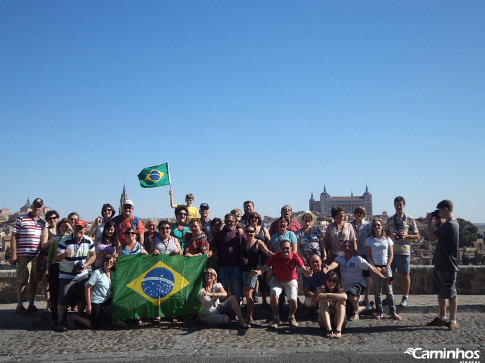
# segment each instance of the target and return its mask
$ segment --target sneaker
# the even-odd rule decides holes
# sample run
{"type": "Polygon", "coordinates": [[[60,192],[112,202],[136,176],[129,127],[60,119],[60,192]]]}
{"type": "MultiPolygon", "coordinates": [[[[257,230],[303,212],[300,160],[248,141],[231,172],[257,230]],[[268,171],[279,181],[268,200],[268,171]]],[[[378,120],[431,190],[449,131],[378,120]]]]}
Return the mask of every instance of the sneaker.
{"type": "Polygon", "coordinates": [[[30,313],[34,313],[38,312],[38,308],[34,305],[29,305],[27,311],[30,313]]]}
{"type": "Polygon", "coordinates": [[[57,322],[57,324],[55,326],[54,330],[57,332],[63,332],[67,331],[67,327],[61,322],[57,322]]]}
{"type": "Polygon", "coordinates": [[[389,305],[389,302],[388,298],[386,298],[382,301],[382,305],[385,306],[389,305]]]}
{"type": "Polygon", "coordinates": [[[279,327],[280,321],[279,319],[273,319],[272,323],[270,324],[270,328],[274,328],[275,329],[279,327]]]}
{"type": "Polygon", "coordinates": [[[453,323],[450,321],[449,321],[445,323],[446,327],[450,330],[452,330],[457,329],[459,325],[458,324],[456,321],[453,323]]]}
{"type": "Polygon", "coordinates": [[[408,305],[408,297],[403,296],[400,304],[403,307],[407,307],[408,305]]]}
{"type": "Polygon", "coordinates": [[[16,311],[16,313],[21,314],[27,314],[27,309],[25,309],[25,308],[22,304],[21,306],[17,306],[16,311]]]}
{"type": "Polygon", "coordinates": [[[446,326],[448,323],[449,322],[448,319],[442,320],[441,318],[437,317],[432,321],[427,323],[427,326],[446,326]]]}
{"type": "Polygon", "coordinates": [[[366,308],[369,304],[369,300],[366,298],[360,301],[359,302],[359,306],[366,306],[366,308]]]}
{"type": "Polygon", "coordinates": [[[293,316],[289,318],[289,323],[291,327],[298,327],[298,324],[296,320],[295,316],[293,316]]]}

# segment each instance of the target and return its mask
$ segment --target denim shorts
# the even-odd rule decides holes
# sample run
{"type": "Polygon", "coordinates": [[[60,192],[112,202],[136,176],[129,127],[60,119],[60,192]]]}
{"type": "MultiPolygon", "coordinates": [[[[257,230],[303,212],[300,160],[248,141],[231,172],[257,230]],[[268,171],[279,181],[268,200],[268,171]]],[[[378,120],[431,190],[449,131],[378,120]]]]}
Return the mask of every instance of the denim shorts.
{"type": "Polygon", "coordinates": [[[242,271],[242,276],[243,286],[247,286],[251,288],[251,289],[255,289],[257,280],[258,280],[258,277],[255,277],[249,272],[242,271]]]}

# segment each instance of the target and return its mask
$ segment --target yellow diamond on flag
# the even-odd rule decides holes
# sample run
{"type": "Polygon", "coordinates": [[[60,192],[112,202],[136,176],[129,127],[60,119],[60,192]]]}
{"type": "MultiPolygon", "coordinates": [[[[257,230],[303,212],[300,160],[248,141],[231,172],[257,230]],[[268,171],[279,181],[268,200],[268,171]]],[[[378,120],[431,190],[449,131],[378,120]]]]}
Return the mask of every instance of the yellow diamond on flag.
{"type": "Polygon", "coordinates": [[[162,172],[156,169],[153,169],[146,175],[145,180],[146,181],[156,182],[160,181],[165,174],[165,173],[162,172]]]}
{"type": "Polygon", "coordinates": [[[189,285],[189,281],[179,273],[160,261],[154,265],[128,284],[126,286],[130,288],[157,306],[185,287],[189,285]]]}

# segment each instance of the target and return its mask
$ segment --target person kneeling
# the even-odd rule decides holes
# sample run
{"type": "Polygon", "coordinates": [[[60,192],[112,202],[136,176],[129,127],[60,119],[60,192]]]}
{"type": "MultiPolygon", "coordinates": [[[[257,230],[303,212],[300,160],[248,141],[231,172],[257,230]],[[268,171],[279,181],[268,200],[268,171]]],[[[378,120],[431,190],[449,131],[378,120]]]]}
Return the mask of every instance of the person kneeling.
{"type": "Polygon", "coordinates": [[[242,314],[238,301],[234,295],[227,297],[228,295],[221,283],[217,283],[217,274],[215,270],[211,268],[208,268],[205,273],[203,284],[199,297],[202,306],[202,310],[199,314],[199,318],[203,325],[214,326],[228,325],[231,319],[230,316],[231,310],[235,313],[239,320],[240,327],[246,329],[250,327],[246,322],[242,314]],[[219,299],[226,299],[221,303],[219,299]]]}
{"type": "Polygon", "coordinates": [[[330,271],[325,281],[325,285],[321,288],[321,292],[318,296],[318,300],[320,304],[320,309],[318,319],[319,325],[326,330],[326,338],[340,338],[342,330],[346,323],[345,315],[346,311],[346,305],[347,295],[340,285],[338,276],[334,271],[330,271]],[[332,324],[336,328],[332,330],[332,324]]]}

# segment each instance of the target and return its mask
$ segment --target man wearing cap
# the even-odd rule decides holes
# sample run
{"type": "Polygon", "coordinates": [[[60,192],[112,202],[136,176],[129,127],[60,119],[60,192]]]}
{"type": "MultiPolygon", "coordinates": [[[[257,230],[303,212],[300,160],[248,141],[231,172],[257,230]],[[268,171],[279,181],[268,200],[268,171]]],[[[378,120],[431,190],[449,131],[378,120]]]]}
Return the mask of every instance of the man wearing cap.
{"type": "Polygon", "coordinates": [[[140,218],[133,215],[134,205],[131,200],[126,200],[123,206],[122,214],[117,216],[112,219],[116,226],[118,231],[118,239],[120,244],[126,243],[126,237],[124,231],[129,228],[135,228],[139,233],[140,242],[143,246],[144,240],[144,232],[145,230],[143,222],[140,218]]]}
{"type": "Polygon", "coordinates": [[[200,206],[199,210],[200,218],[202,225],[202,230],[206,235],[210,231],[211,225],[212,220],[209,218],[210,208],[209,210],[209,205],[206,203],[202,203],[200,206]]]}
{"type": "Polygon", "coordinates": [[[59,284],[58,307],[58,321],[55,330],[62,333],[68,329],[63,322],[67,307],[74,299],[79,306],[84,307],[85,303],[85,284],[88,280],[88,274],[87,267],[93,264],[96,259],[95,246],[91,238],[85,235],[86,229],[86,225],[83,220],[79,220],[75,223],[73,233],[62,239],[59,243],[57,251],[56,260],[59,264],[59,284]]]}
{"type": "Polygon", "coordinates": [[[38,310],[34,304],[34,300],[37,288],[37,283],[40,278],[37,273],[36,262],[36,258],[41,249],[48,246],[48,237],[46,229],[46,222],[40,215],[43,204],[43,200],[37,197],[33,202],[31,209],[27,214],[21,215],[16,219],[12,232],[11,244],[12,254],[10,261],[11,265],[16,265],[17,287],[17,305],[16,312],[23,314],[30,312],[37,312],[38,310]],[[25,309],[23,305],[23,295],[28,282],[30,286],[30,297],[28,309],[25,309]]]}
{"type": "MultiPolygon", "coordinates": [[[[301,229],[301,224],[296,221],[292,219],[292,208],[288,205],[286,205],[281,208],[281,217],[285,217],[289,219],[289,223],[287,227],[287,231],[291,231],[294,233],[301,229]]],[[[269,232],[270,236],[278,232],[278,219],[271,224],[269,232]]]]}

